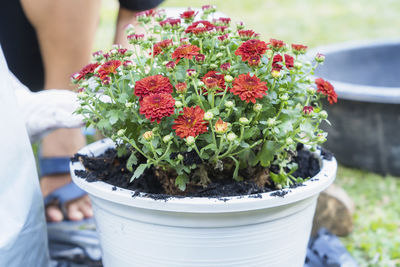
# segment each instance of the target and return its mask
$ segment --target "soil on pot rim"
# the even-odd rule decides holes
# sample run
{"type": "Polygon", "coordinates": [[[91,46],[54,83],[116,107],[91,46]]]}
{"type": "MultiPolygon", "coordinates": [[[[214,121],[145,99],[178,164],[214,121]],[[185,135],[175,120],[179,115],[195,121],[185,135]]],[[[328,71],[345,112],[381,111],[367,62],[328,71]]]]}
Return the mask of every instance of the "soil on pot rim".
{"type": "MultiPolygon", "coordinates": [[[[75,154],[71,160],[72,162],[81,161],[86,170],[75,170],[75,174],[89,182],[102,181],[113,185],[112,190],[116,190],[118,187],[127,189],[133,191],[132,196],[136,196],[141,193],[145,193],[147,197],[158,199],[167,199],[173,196],[166,193],[159,179],[156,177],[154,168],[145,170],[144,174],[130,183],[129,181],[132,175],[130,171],[126,169],[126,164],[128,156],[122,157],[118,157],[115,149],[108,149],[102,154],[96,157],[92,157],[80,154],[75,154]]],[[[173,197],[207,197],[218,198],[222,200],[226,197],[232,196],[251,195],[251,197],[261,197],[261,193],[275,191],[270,195],[282,197],[288,193],[290,189],[276,190],[273,184],[260,187],[253,181],[246,180],[238,182],[229,177],[213,177],[211,182],[207,187],[195,186],[185,191],[185,195],[179,196],[174,195],[173,197]]],[[[297,153],[292,160],[298,164],[298,168],[292,175],[296,177],[306,178],[315,176],[320,170],[320,160],[300,144],[297,148],[297,153]]],[[[332,159],[332,153],[320,147],[322,158],[328,160],[332,159]]],[[[196,157],[189,155],[183,155],[191,161],[196,161],[196,157]]],[[[277,172],[276,166],[272,166],[268,171],[277,172]]],[[[292,187],[302,186],[302,183],[295,183],[292,187]]]]}

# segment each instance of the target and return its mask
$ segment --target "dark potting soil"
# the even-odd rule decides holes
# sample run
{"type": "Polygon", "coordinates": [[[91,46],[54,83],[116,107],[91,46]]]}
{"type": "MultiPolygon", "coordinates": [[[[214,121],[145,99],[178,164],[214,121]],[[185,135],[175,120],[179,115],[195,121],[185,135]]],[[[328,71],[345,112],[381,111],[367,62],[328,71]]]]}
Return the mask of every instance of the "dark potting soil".
{"type": "MultiPolygon", "coordinates": [[[[71,160],[74,162],[81,161],[86,170],[76,170],[75,174],[89,182],[98,181],[100,180],[113,185],[112,190],[116,190],[118,186],[133,191],[132,196],[136,196],[141,193],[145,193],[149,197],[156,199],[168,199],[172,196],[166,194],[162,185],[155,175],[154,169],[146,169],[142,176],[130,182],[129,181],[132,175],[130,171],[126,169],[126,163],[129,156],[118,157],[115,149],[109,149],[101,155],[96,157],[91,157],[86,155],[76,154],[71,160]]],[[[225,201],[224,197],[234,196],[249,195],[256,198],[261,197],[261,193],[275,191],[270,195],[282,197],[288,193],[290,189],[277,190],[275,188],[265,187],[261,188],[256,185],[254,181],[242,181],[238,182],[230,178],[224,179],[214,179],[206,188],[200,187],[194,187],[184,197],[208,197],[218,198],[225,201]]],[[[292,175],[295,177],[307,178],[315,176],[320,170],[320,164],[318,159],[309,151],[303,148],[303,145],[298,145],[297,150],[297,155],[292,158],[298,164],[298,168],[292,175]]],[[[183,155],[188,164],[196,163],[200,163],[197,154],[188,153],[183,155]]],[[[332,153],[320,147],[323,158],[328,160],[332,160],[332,153]]],[[[270,171],[277,172],[277,166],[271,166],[270,171]]],[[[295,183],[292,187],[302,186],[302,183],[295,183]]],[[[177,154],[171,156],[176,158],[177,154]]],[[[174,196],[175,197],[182,197],[184,196],[174,196]]]]}

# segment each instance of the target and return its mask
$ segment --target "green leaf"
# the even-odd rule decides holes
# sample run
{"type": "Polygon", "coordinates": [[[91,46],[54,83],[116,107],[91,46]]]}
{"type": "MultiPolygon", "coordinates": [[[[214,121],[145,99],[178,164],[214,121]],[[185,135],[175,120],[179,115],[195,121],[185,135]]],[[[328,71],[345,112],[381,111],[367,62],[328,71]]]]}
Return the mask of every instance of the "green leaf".
{"type": "Polygon", "coordinates": [[[247,148],[250,146],[249,144],[243,141],[240,143],[240,147],[247,148]]]}
{"type": "Polygon", "coordinates": [[[182,174],[178,176],[177,177],[175,181],[175,185],[177,185],[180,190],[183,191],[186,189],[186,185],[189,181],[188,176],[184,174],[182,174]]]}
{"type": "Polygon", "coordinates": [[[118,98],[118,101],[122,103],[124,103],[129,99],[129,95],[125,93],[121,93],[118,98]]]}
{"type": "Polygon", "coordinates": [[[133,165],[137,165],[138,161],[138,160],[134,152],[132,152],[128,159],[126,164],[126,168],[131,172],[133,172],[133,165]]]}
{"type": "Polygon", "coordinates": [[[124,146],[119,146],[116,148],[117,152],[117,156],[120,157],[121,157],[127,154],[127,152],[128,152],[126,147],[124,146]]]}
{"type": "Polygon", "coordinates": [[[274,117],[276,113],[276,110],[272,104],[268,103],[267,104],[263,104],[263,111],[261,113],[261,117],[262,119],[266,119],[272,117],[274,117]]]}
{"type": "Polygon", "coordinates": [[[111,130],[111,126],[109,121],[106,119],[101,119],[97,124],[97,128],[105,130],[111,130]]]}
{"type": "Polygon", "coordinates": [[[279,143],[278,143],[274,141],[266,141],[263,145],[257,156],[257,157],[260,162],[261,166],[266,167],[267,167],[271,164],[270,163],[274,158],[275,154],[280,147],[279,143]]]}
{"type": "Polygon", "coordinates": [[[293,131],[293,122],[295,121],[291,120],[286,120],[288,121],[285,121],[279,125],[280,131],[281,132],[285,135],[288,133],[293,131]]]}
{"type": "Polygon", "coordinates": [[[273,183],[279,184],[284,186],[284,184],[285,186],[287,181],[287,177],[286,175],[281,173],[277,174],[276,174],[272,172],[270,172],[270,175],[271,179],[275,182],[273,183]]]}
{"type": "Polygon", "coordinates": [[[207,96],[207,101],[210,103],[212,103],[213,93],[209,92],[207,96]]]}
{"type": "Polygon", "coordinates": [[[256,135],[257,134],[259,134],[260,130],[259,131],[258,127],[254,126],[256,127],[249,128],[251,129],[246,129],[244,132],[243,138],[246,139],[250,138],[256,135]]]}
{"type": "Polygon", "coordinates": [[[208,110],[208,112],[211,112],[214,116],[218,116],[219,114],[219,110],[216,106],[215,108],[208,110]]]}
{"type": "Polygon", "coordinates": [[[216,148],[215,144],[208,144],[207,146],[203,147],[200,151],[201,155],[204,151],[208,150],[212,149],[210,150],[216,150],[216,148]]]}
{"type": "Polygon", "coordinates": [[[175,70],[177,80],[180,81],[185,81],[186,77],[186,69],[182,66],[177,66],[175,70]]]}
{"type": "Polygon", "coordinates": [[[112,113],[110,116],[109,121],[111,125],[114,125],[118,120],[118,114],[116,113],[112,113]]]}
{"type": "Polygon", "coordinates": [[[301,132],[306,134],[308,136],[312,136],[314,132],[314,126],[309,122],[304,122],[300,124],[300,128],[301,132]]]}
{"type": "Polygon", "coordinates": [[[130,180],[131,183],[134,179],[135,179],[140,177],[144,172],[147,167],[147,164],[140,164],[136,169],[130,180]]]}

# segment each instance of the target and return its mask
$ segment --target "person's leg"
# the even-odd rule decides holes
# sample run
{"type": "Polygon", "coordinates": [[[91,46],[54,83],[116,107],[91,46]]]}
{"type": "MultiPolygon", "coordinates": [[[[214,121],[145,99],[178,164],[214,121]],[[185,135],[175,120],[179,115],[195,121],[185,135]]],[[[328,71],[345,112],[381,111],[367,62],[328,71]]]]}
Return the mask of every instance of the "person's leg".
{"type": "MultiPolygon", "coordinates": [[[[100,0],[22,0],[21,2],[26,15],[34,27],[38,37],[45,70],[45,89],[73,89],[70,79],[71,74],[78,71],[89,62],[93,43],[99,18],[100,0]]],[[[42,157],[72,156],[79,149],[85,145],[85,139],[79,129],[60,129],[45,137],[42,142],[42,157]]],[[[87,196],[68,204],[67,211],[69,219],[78,220],[92,215],[90,202],[87,196]]],[[[41,188],[44,196],[65,184],[71,181],[68,174],[54,176],[46,176],[41,178],[41,188]]],[[[48,207],[47,212],[48,219],[54,221],[59,221],[63,218],[61,212],[54,207],[48,207]]]]}
{"type": "Polygon", "coordinates": [[[139,25],[139,24],[136,19],[136,16],[138,12],[134,11],[121,7],[120,6],[117,19],[115,36],[114,41],[115,44],[119,44],[123,46],[123,47],[130,48],[131,46],[128,41],[126,35],[125,30],[125,26],[129,25],[127,24],[132,24],[136,29],[136,33],[144,33],[144,31],[139,25]]]}

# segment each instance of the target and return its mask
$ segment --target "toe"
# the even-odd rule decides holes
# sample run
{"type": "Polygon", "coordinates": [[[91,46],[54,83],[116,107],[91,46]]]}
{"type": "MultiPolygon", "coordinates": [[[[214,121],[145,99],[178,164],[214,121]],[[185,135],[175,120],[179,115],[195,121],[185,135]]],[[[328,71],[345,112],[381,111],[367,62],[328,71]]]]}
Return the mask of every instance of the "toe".
{"type": "Polygon", "coordinates": [[[63,215],[60,209],[56,206],[50,206],[46,207],[46,213],[47,221],[54,222],[59,222],[63,220],[63,215]]]}
{"type": "Polygon", "coordinates": [[[75,203],[70,203],[67,207],[67,214],[69,219],[73,221],[78,221],[83,219],[84,217],[84,215],[77,204],[75,203]]]}

